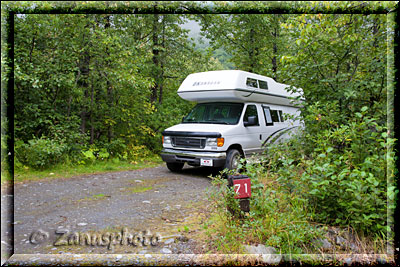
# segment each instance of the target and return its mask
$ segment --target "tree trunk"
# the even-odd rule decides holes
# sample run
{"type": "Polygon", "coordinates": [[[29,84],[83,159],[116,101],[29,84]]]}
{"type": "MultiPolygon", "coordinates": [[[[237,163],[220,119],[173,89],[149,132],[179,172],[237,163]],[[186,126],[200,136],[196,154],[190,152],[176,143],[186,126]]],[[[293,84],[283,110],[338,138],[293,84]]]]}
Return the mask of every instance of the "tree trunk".
{"type": "Polygon", "coordinates": [[[277,30],[278,29],[274,28],[274,33],[273,50],[272,65],[273,77],[275,81],[279,81],[277,79],[277,30]]]}
{"type": "MultiPolygon", "coordinates": [[[[107,79],[106,83],[107,93],[107,97],[109,109],[111,111],[108,115],[112,118],[114,102],[113,92],[113,88],[110,81],[107,79]]],[[[113,125],[108,125],[107,132],[108,142],[111,142],[112,138],[113,140],[114,133],[113,129],[113,125]]],[[[106,16],[105,29],[111,28],[110,27],[110,16],[106,16]]],[[[106,53],[108,58],[110,57],[110,53],[108,47],[106,47],[106,53]]],[[[111,64],[110,60],[107,60],[107,68],[109,69],[111,68],[111,64]]]]}
{"type": "MultiPolygon", "coordinates": [[[[164,77],[164,61],[165,57],[161,57],[160,64],[160,70],[161,68],[159,79],[159,104],[162,104],[163,89],[164,77]]],[[[162,41],[161,46],[163,49],[164,52],[165,50],[165,16],[167,15],[163,15],[162,26],[162,41]]]]}
{"type": "Polygon", "coordinates": [[[374,18],[373,22],[372,31],[374,37],[373,40],[373,47],[377,48],[378,46],[378,39],[377,35],[379,31],[380,25],[379,27],[379,23],[376,18],[375,20],[374,18]]]}
{"type": "Polygon", "coordinates": [[[278,68],[277,64],[278,50],[278,43],[280,24],[279,19],[279,15],[273,15],[275,16],[274,18],[273,35],[273,49],[272,66],[273,76],[274,80],[278,82],[278,77],[277,72],[278,68]]]}
{"type": "Polygon", "coordinates": [[[159,50],[158,29],[158,25],[159,15],[154,13],[153,18],[153,22],[152,49],[153,57],[152,55],[153,69],[154,84],[151,90],[151,93],[150,100],[153,104],[157,99],[157,95],[159,90],[159,86],[158,82],[159,78],[159,50]]]}
{"type": "MultiPolygon", "coordinates": [[[[84,99],[87,99],[89,95],[89,91],[88,93],[89,87],[88,78],[89,74],[89,70],[90,58],[89,53],[87,50],[83,53],[83,57],[81,60],[79,68],[80,76],[79,74],[80,77],[77,83],[79,87],[81,87],[84,91],[84,99]]],[[[84,135],[86,131],[86,127],[87,111],[87,107],[83,104],[80,116],[81,118],[81,131],[84,135]]]]}
{"type": "Polygon", "coordinates": [[[93,106],[94,94],[94,85],[92,84],[90,100],[90,144],[93,144],[94,142],[94,110],[93,106]]]}
{"type": "MultiPolygon", "coordinates": [[[[85,33],[83,36],[83,44],[84,50],[81,56],[79,64],[79,68],[77,85],[84,90],[84,100],[88,98],[89,94],[89,85],[88,80],[89,78],[90,64],[89,43],[89,33],[86,37],[85,33]]],[[[87,112],[87,108],[83,102],[82,109],[80,114],[81,120],[81,125],[80,129],[82,134],[86,134],[87,112]]],[[[90,27],[89,21],[85,27],[86,29],[90,27]]],[[[88,17],[87,15],[86,18],[88,17]]]]}
{"type": "Polygon", "coordinates": [[[249,50],[249,59],[250,63],[249,68],[249,72],[254,72],[255,68],[255,52],[254,45],[255,39],[254,37],[255,33],[253,28],[251,28],[250,31],[250,37],[249,35],[250,43],[249,41],[251,48],[249,50]]]}

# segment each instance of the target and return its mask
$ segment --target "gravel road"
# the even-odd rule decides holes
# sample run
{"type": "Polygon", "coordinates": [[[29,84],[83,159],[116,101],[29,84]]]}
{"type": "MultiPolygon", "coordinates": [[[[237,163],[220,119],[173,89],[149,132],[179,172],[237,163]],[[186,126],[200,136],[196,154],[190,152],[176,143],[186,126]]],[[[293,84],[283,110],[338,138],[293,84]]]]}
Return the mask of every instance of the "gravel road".
{"type": "MultiPolygon", "coordinates": [[[[131,171],[106,173],[20,183],[14,186],[14,222],[7,221],[8,217],[2,218],[2,227],[6,223],[14,223],[14,254],[6,263],[2,261],[5,266],[34,265],[78,265],[82,266],[111,265],[214,265],[223,265],[239,262],[245,265],[265,264],[263,254],[234,254],[230,255],[208,254],[207,248],[196,235],[209,211],[210,204],[207,199],[207,194],[211,188],[210,174],[216,175],[216,171],[205,167],[201,168],[186,167],[179,173],[172,173],[163,164],[157,167],[131,171]]],[[[367,258],[368,262],[393,262],[392,258],[388,258],[384,255],[371,255],[376,258],[367,258]]],[[[343,262],[352,262],[365,261],[365,257],[358,259],[356,255],[343,255],[343,262]]],[[[11,197],[6,187],[2,186],[2,203],[11,197]]],[[[2,255],[6,254],[3,248],[10,247],[2,235],[2,255]]],[[[6,213],[4,209],[7,205],[2,205],[2,215],[6,213]]]]}
{"type": "Polygon", "coordinates": [[[207,189],[211,184],[210,174],[216,174],[211,169],[187,167],[179,173],[172,173],[163,164],[157,167],[131,171],[116,172],[28,182],[14,185],[14,254],[84,254],[88,253],[113,254],[117,253],[160,254],[181,253],[190,254],[199,252],[199,244],[194,240],[190,238],[190,231],[184,223],[190,221],[195,215],[205,211],[207,189]],[[90,236],[93,243],[93,235],[100,234],[103,239],[103,245],[86,245],[85,234],[90,236]],[[122,236],[129,236],[134,238],[128,239],[127,244],[121,244],[122,236]],[[74,243],[79,236],[84,245],[74,243]],[[129,244],[135,238],[139,238],[135,244],[129,244]],[[109,240],[116,240],[114,245],[110,244],[109,240]],[[152,239],[155,245],[149,244],[152,239]],[[59,241],[61,245],[54,244],[59,241]]]}

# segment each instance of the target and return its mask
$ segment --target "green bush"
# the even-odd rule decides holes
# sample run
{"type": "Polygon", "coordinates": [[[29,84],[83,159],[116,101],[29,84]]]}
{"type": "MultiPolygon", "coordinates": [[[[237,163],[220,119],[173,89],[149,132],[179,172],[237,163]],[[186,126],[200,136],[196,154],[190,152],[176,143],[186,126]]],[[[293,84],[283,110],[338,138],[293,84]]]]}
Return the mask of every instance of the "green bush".
{"type": "Polygon", "coordinates": [[[122,158],[124,154],[124,152],[126,152],[127,147],[125,144],[124,140],[120,138],[117,138],[113,140],[104,144],[104,148],[107,150],[110,155],[110,157],[122,158]]]}
{"type": "MultiPolygon", "coordinates": [[[[242,212],[241,216],[237,216],[238,212],[238,201],[233,198],[233,191],[228,189],[226,180],[222,179],[220,175],[213,178],[214,191],[209,194],[210,199],[212,200],[217,213],[221,219],[217,222],[213,222],[214,226],[206,230],[209,232],[214,231],[217,226],[219,233],[224,233],[223,240],[224,244],[229,244],[228,249],[237,246],[237,242],[241,245],[255,243],[259,243],[277,248],[282,253],[292,253],[296,254],[305,253],[312,251],[312,240],[322,236],[322,228],[319,228],[309,222],[307,208],[304,201],[298,198],[296,194],[287,192],[284,187],[275,182],[277,177],[267,172],[264,166],[246,164],[246,173],[251,179],[251,189],[252,195],[250,201],[250,212],[246,214],[242,212]],[[227,207],[236,212],[232,214],[227,207]]],[[[235,251],[229,250],[224,251],[227,247],[221,244],[221,248],[224,252],[231,253],[235,251]]],[[[222,241],[219,238],[212,241],[216,244],[222,241]]]]}
{"type": "Polygon", "coordinates": [[[18,161],[27,166],[31,167],[35,169],[43,169],[51,165],[59,163],[63,160],[64,153],[67,149],[67,145],[59,142],[41,137],[43,138],[29,140],[27,144],[17,141],[15,144],[15,154],[18,161]]]}
{"type": "Polygon", "coordinates": [[[92,164],[97,160],[104,161],[108,159],[109,159],[110,155],[106,148],[99,148],[95,145],[93,144],[88,147],[89,148],[83,149],[82,148],[81,155],[81,160],[77,162],[80,164],[92,164]]]}
{"type": "Polygon", "coordinates": [[[387,228],[387,160],[393,155],[387,153],[387,148],[395,141],[387,137],[386,128],[377,124],[375,119],[368,114],[368,108],[364,107],[344,124],[338,124],[335,112],[321,114],[321,108],[310,108],[306,119],[309,126],[300,138],[294,139],[287,143],[268,148],[267,161],[273,171],[279,176],[277,180],[285,189],[289,193],[293,193],[313,211],[309,217],[318,222],[333,225],[350,226],[359,231],[369,234],[377,233],[384,236],[387,228]]]}
{"type": "Polygon", "coordinates": [[[72,163],[78,162],[82,160],[82,156],[81,151],[85,149],[85,144],[89,143],[89,136],[80,132],[75,130],[80,128],[80,120],[77,116],[73,116],[66,118],[60,116],[57,123],[53,122],[51,126],[49,126],[46,135],[47,139],[50,139],[57,143],[61,143],[67,145],[64,154],[65,160],[72,163]]]}

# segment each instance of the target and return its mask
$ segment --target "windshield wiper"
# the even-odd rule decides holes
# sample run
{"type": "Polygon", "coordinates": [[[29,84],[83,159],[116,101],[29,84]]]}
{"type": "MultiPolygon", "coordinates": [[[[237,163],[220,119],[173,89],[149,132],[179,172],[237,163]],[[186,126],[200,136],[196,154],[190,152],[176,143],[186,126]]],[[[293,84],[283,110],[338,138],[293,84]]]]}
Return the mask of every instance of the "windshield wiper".
{"type": "Polygon", "coordinates": [[[200,123],[209,124],[207,123],[212,124],[224,124],[229,125],[229,123],[222,121],[212,120],[208,120],[210,121],[184,121],[181,123],[200,123]]]}
{"type": "Polygon", "coordinates": [[[223,121],[213,120],[210,120],[206,121],[206,123],[217,124],[230,124],[228,123],[223,121]]]}

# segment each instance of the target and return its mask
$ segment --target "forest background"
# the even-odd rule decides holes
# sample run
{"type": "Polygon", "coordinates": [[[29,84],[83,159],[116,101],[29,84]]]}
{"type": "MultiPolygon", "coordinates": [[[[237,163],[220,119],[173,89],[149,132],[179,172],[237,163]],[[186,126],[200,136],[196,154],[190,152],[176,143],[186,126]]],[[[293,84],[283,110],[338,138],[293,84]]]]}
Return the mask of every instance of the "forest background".
{"type": "MultiPolygon", "coordinates": [[[[63,169],[102,162],[117,164],[137,164],[143,160],[156,159],[161,147],[161,133],[164,129],[181,121],[194,104],[177,97],[176,90],[189,73],[213,70],[238,69],[272,77],[277,81],[303,89],[306,101],[301,117],[306,126],[302,136],[286,147],[279,147],[266,161],[275,168],[269,169],[284,179],[279,180],[291,194],[295,194],[312,208],[313,220],[340,225],[349,225],[363,232],[385,238],[393,230],[388,222],[393,211],[395,194],[393,162],[392,99],[393,88],[392,77],[394,27],[387,13],[396,7],[396,2],[286,2],[283,10],[295,10],[299,13],[251,14],[248,10],[261,12],[275,6],[266,2],[138,2],[128,2],[139,14],[76,12],[81,14],[34,14],[35,9],[50,10],[56,7],[90,11],[92,6],[98,10],[118,10],[123,4],[119,2],[59,2],[8,2],[2,5],[2,27],[7,24],[7,9],[21,11],[14,15],[13,30],[13,98],[2,92],[2,114],[10,114],[9,99],[13,99],[13,135],[6,134],[9,116],[2,116],[2,175],[7,172],[7,154],[3,150],[13,137],[14,149],[12,155],[15,173],[53,169],[58,166],[63,169]],[[201,26],[200,36],[189,38],[189,31],[181,26],[190,21],[195,21],[201,26]],[[347,14],[335,14],[337,10],[350,10],[347,14]],[[220,14],[227,10],[235,10],[230,14],[220,14]],[[354,14],[351,10],[363,11],[354,14]]],[[[7,55],[9,47],[2,41],[2,73],[8,73],[7,55]]],[[[7,81],[8,75],[2,75],[2,91],[7,81]]]]}

